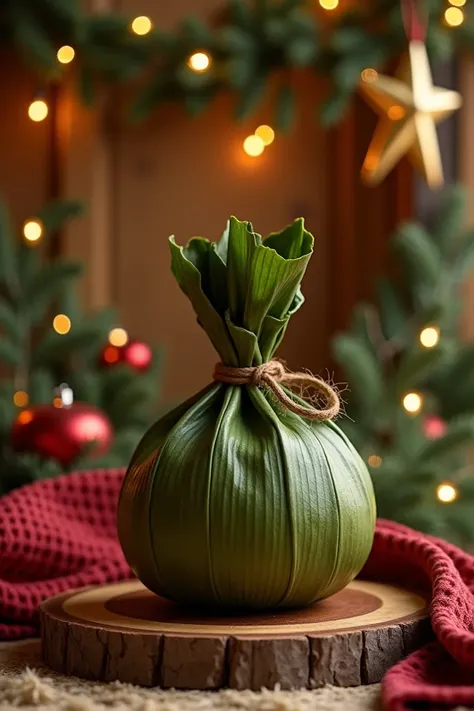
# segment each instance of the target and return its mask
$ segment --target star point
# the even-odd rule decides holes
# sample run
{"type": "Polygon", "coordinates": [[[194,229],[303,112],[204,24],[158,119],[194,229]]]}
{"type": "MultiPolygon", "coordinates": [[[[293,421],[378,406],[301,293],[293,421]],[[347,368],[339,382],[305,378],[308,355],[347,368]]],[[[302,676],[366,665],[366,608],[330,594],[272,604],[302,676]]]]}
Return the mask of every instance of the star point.
{"type": "Polygon", "coordinates": [[[366,182],[374,185],[380,183],[398,162],[403,155],[407,154],[424,175],[426,181],[430,187],[435,188],[443,185],[443,173],[441,156],[436,128],[436,124],[446,119],[462,106],[462,98],[458,92],[433,86],[432,77],[426,47],[422,41],[416,40],[410,42],[408,54],[395,77],[386,76],[371,69],[363,70],[361,77],[361,90],[368,102],[380,116],[380,118],[362,168],[362,176],[366,182]]]}

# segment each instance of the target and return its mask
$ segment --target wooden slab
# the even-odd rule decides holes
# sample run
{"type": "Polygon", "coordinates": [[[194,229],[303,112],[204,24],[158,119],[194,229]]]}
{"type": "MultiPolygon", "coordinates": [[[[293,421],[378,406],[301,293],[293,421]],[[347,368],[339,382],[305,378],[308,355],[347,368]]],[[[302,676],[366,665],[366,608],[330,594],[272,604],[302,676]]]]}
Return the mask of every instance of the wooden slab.
{"type": "Polygon", "coordinates": [[[219,615],[202,608],[185,608],[152,594],[138,580],[115,584],[83,588],[50,598],[41,605],[41,634],[43,660],[56,671],[89,679],[107,681],[118,680],[139,685],[183,689],[218,689],[224,687],[239,689],[273,688],[277,683],[282,688],[317,688],[327,683],[340,686],[351,686],[378,682],[388,668],[415,649],[431,639],[431,632],[425,599],[416,594],[400,588],[366,581],[355,581],[342,591],[305,609],[247,613],[229,611],[219,615]]]}

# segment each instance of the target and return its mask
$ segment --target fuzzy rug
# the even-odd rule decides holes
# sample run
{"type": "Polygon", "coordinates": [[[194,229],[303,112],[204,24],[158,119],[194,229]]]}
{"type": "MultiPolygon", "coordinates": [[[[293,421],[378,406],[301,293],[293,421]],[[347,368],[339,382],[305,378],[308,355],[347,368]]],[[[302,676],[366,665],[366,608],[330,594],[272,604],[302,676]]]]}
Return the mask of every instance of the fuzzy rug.
{"type": "Polygon", "coordinates": [[[88,682],[75,678],[58,675],[43,666],[40,659],[40,648],[38,639],[14,643],[0,643],[0,711],[15,708],[36,711],[225,711],[379,711],[379,685],[349,689],[329,687],[314,691],[286,691],[240,692],[229,690],[218,692],[181,692],[144,689],[116,682],[108,684],[88,682]]]}

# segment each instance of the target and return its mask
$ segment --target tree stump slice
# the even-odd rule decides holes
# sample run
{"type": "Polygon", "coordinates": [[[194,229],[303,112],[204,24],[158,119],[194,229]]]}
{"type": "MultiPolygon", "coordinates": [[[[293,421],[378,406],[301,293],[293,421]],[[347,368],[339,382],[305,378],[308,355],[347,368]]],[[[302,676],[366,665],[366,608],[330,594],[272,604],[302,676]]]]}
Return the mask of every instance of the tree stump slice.
{"type": "Polygon", "coordinates": [[[274,688],[277,684],[283,689],[315,688],[328,684],[339,686],[354,686],[379,682],[387,669],[411,652],[432,639],[426,600],[418,594],[394,586],[357,580],[335,595],[304,609],[257,612],[228,611],[219,613],[201,608],[183,607],[153,594],[137,580],[120,583],[79,589],[47,599],[40,607],[42,650],[44,662],[58,672],[94,680],[109,681],[118,680],[138,685],[182,689],[249,689],[274,688]]]}

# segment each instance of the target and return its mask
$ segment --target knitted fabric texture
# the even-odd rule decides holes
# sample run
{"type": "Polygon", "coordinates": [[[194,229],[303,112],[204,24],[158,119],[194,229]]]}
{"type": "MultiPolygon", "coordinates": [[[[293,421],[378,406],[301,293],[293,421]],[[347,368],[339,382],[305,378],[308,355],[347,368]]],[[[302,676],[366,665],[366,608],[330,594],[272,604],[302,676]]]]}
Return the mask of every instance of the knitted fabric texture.
{"type": "MultiPolygon", "coordinates": [[[[72,474],[26,486],[0,499],[0,637],[8,640],[38,634],[38,605],[45,598],[70,588],[125,579],[132,577],[117,540],[115,522],[117,501],[124,470],[96,470],[72,474]]],[[[474,558],[446,542],[426,536],[398,524],[381,520],[377,524],[374,546],[362,575],[378,581],[415,584],[422,587],[431,598],[432,627],[438,639],[394,666],[386,675],[382,684],[383,700],[388,711],[410,711],[416,708],[444,708],[474,705],[474,558]]]]}

